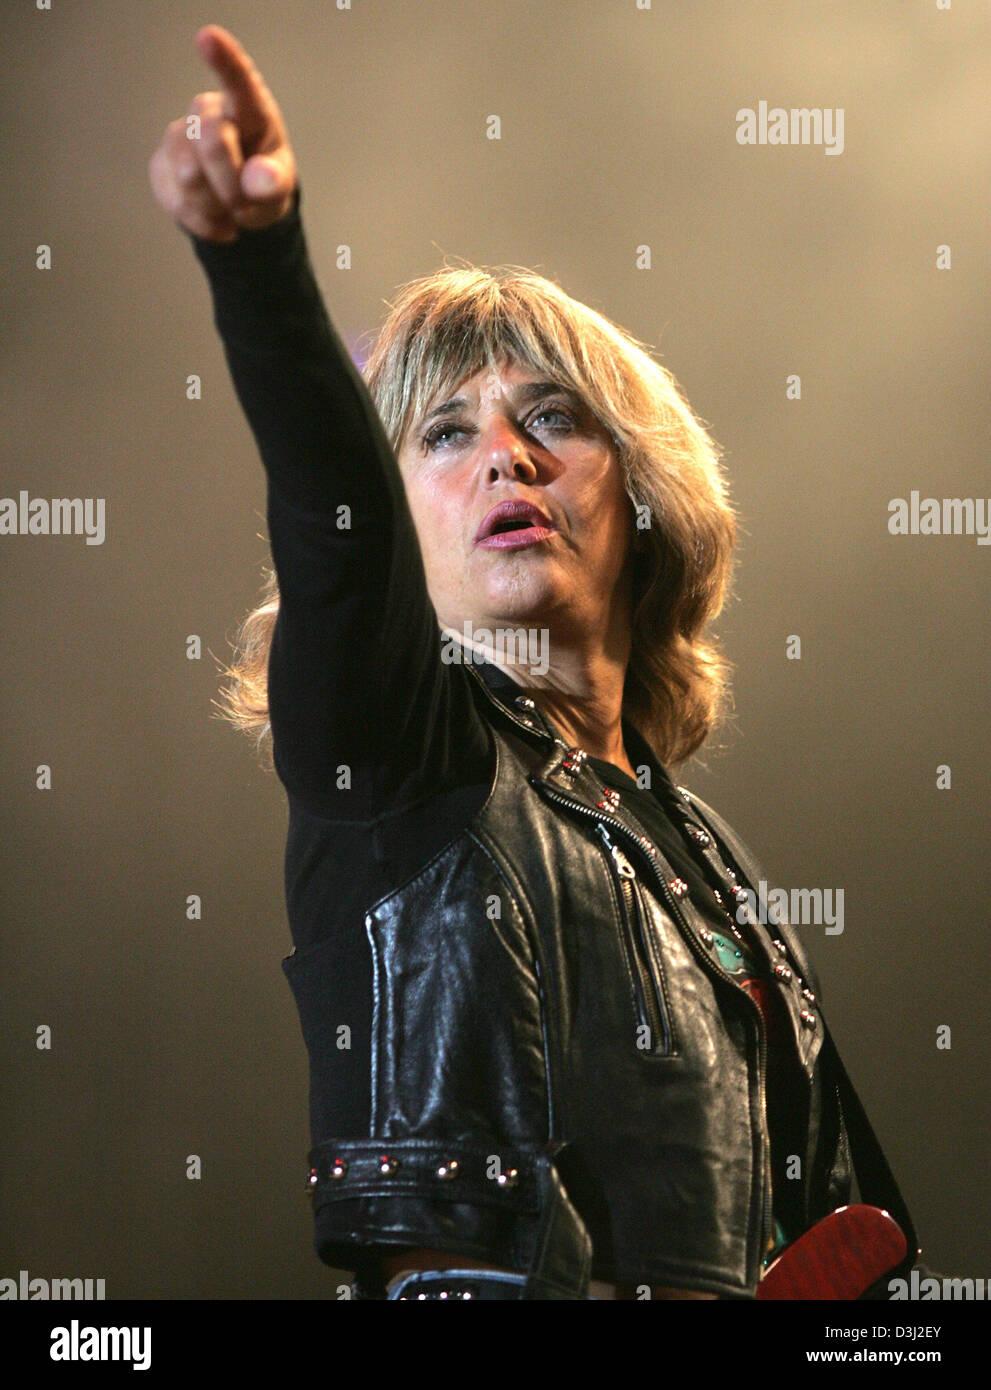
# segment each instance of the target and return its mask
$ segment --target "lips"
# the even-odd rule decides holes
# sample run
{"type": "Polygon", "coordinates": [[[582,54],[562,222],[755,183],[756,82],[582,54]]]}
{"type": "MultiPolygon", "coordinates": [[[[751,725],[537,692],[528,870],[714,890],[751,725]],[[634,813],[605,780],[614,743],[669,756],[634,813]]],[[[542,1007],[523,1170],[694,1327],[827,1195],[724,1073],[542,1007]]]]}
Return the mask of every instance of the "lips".
{"type": "Polygon", "coordinates": [[[509,545],[534,544],[550,536],[555,529],[551,521],[541,509],[527,501],[517,500],[500,503],[487,514],[475,538],[475,544],[502,547],[509,545]]]}

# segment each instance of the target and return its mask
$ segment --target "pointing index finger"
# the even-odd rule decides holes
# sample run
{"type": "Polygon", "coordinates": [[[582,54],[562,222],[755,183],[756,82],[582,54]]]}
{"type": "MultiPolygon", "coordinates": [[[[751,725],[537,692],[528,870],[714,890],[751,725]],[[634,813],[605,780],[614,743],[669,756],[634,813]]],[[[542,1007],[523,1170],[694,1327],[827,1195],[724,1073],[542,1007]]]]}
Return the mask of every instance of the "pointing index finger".
{"type": "Polygon", "coordinates": [[[248,139],[261,134],[276,120],[275,103],[257,67],[235,37],[219,25],[209,25],[197,32],[196,45],[201,57],[208,63],[220,80],[229,114],[248,139]]]}

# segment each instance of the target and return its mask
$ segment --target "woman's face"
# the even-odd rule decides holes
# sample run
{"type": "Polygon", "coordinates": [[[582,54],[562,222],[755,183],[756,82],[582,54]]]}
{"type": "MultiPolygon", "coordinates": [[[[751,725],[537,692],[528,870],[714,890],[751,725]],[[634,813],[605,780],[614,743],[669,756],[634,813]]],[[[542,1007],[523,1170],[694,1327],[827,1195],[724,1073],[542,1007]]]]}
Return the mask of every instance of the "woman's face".
{"type": "Polygon", "coordinates": [[[531,370],[506,362],[498,373],[487,369],[462,383],[448,399],[431,402],[421,420],[414,420],[398,456],[424,562],[429,592],[442,625],[462,632],[467,621],[475,627],[529,627],[549,631],[552,663],[554,639],[603,646],[620,655],[629,639],[630,611],[629,568],[633,513],[612,436],[580,398],[531,370]]]}

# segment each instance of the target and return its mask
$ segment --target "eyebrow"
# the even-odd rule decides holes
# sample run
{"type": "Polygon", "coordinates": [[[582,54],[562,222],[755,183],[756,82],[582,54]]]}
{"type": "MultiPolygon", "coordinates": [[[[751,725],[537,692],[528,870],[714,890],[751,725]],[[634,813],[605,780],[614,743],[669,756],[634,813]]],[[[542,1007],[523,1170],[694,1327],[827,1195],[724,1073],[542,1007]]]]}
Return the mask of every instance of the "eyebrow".
{"type": "MultiPolygon", "coordinates": [[[[580,409],[583,405],[582,398],[572,389],[549,380],[523,383],[509,391],[510,396],[522,404],[538,401],[550,395],[562,395],[569,399],[575,407],[580,409]]],[[[454,396],[426,413],[421,423],[425,423],[439,416],[468,406],[469,402],[465,396],[454,396]]]]}

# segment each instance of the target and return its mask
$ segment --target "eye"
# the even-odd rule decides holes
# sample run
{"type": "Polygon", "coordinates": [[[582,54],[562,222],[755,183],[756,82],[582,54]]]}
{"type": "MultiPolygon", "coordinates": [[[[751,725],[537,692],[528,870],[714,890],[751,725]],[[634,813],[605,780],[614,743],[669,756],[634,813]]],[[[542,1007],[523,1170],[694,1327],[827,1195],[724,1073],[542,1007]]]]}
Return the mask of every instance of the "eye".
{"type": "Polygon", "coordinates": [[[464,427],[449,422],[438,424],[423,435],[423,440],[428,450],[436,447],[445,435],[460,433],[466,433],[464,427]]]}
{"type": "MultiPolygon", "coordinates": [[[[534,423],[539,420],[545,417],[555,417],[565,422],[565,427],[570,428],[575,423],[574,418],[571,413],[558,406],[551,407],[542,407],[532,418],[534,423]]],[[[559,425],[550,427],[558,431],[563,427],[559,425]]]]}

